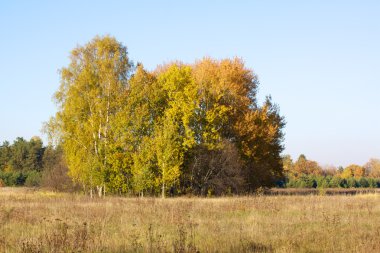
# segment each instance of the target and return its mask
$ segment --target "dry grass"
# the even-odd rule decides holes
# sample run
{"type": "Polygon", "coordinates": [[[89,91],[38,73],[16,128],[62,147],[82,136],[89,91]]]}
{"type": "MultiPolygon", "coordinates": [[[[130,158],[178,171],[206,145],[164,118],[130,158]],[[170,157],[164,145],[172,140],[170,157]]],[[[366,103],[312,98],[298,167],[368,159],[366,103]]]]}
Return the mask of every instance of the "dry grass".
{"type": "Polygon", "coordinates": [[[380,252],[380,195],[376,194],[349,196],[264,196],[208,199],[192,198],[157,199],[153,198],[126,198],[110,197],[92,200],[84,196],[38,191],[0,189],[0,252],[380,252]]]}

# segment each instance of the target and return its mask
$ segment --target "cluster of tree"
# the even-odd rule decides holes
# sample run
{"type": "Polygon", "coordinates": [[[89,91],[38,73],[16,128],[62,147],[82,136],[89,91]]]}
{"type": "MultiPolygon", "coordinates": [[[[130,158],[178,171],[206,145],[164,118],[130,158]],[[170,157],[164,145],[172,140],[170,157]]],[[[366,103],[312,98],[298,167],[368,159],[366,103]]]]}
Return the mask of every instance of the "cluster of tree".
{"type": "Polygon", "coordinates": [[[0,186],[43,186],[59,190],[72,190],[73,186],[70,179],[67,175],[68,169],[63,158],[63,154],[62,149],[58,146],[54,148],[53,146],[45,147],[42,141],[39,137],[34,137],[29,141],[19,137],[11,144],[7,141],[3,142],[0,148],[0,186]]]}
{"type": "Polygon", "coordinates": [[[40,138],[34,137],[29,141],[27,141],[22,138],[17,138],[12,145],[6,141],[0,146],[0,184],[5,185],[25,185],[33,186],[39,184],[41,172],[43,167],[43,156],[45,149],[40,138]]]}
{"type": "Polygon", "coordinates": [[[263,105],[258,105],[256,98],[258,83],[256,75],[239,59],[212,60],[208,57],[193,64],[185,64],[177,62],[158,67],[153,71],[147,71],[141,63],[134,67],[128,56],[126,47],[112,37],[97,37],[84,46],[79,46],[72,51],[69,66],[61,69],[61,85],[54,97],[58,105],[58,113],[45,124],[45,129],[53,145],[61,144],[69,170],[69,175],[92,195],[95,188],[101,196],[105,191],[118,193],[145,194],[189,193],[203,195],[209,193],[220,194],[249,192],[260,186],[271,186],[282,177],[282,149],[284,119],[279,114],[278,108],[267,98],[263,105]]]}
{"type": "Polygon", "coordinates": [[[363,167],[355,164],[350,165],[345,168],[341,167],[336,168],[332,166],[323,168],[316,162],[308,159],[303,155],[300,155],[297,161],[293,162],[290,156],[288,155],[283,157],[283,163],[285,179],[277,182],[277,185],[282,187],[297,188],[314,188],[318,187],[327,188],[339,188],[365,187],[380,188],[380,159],[370,159],[363,167]]]}

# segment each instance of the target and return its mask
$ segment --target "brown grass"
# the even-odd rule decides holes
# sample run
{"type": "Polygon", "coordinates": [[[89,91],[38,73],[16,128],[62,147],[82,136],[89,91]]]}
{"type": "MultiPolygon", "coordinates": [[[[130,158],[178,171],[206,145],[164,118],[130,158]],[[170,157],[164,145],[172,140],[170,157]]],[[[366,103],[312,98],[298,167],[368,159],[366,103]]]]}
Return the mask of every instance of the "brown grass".
{"type": "Polygon", "coordinates": [[[90,199],[86,196],[39,191],[21,190],[8,190],[0,189],[0,252],[380,252],[380,194],[361,194],[353,196],[268,196],[217,198],[213,199],[197,198],[174,198],[165,200],[153,198],[130,198],[108,197],[104,199],[90,199]]]}

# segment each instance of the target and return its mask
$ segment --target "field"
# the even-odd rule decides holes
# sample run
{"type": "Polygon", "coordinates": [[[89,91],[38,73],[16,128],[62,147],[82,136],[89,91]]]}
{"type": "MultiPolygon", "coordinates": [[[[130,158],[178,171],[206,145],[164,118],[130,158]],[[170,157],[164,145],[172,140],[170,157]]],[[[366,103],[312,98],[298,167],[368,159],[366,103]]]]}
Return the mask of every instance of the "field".
{"type": "Polygon", "coordinates": [[[287,196],[267,196],[212,198],[133,198],[107,197],[103,199],[91,199],[83,195],[58,193],[25,189],[17,189],[1,188],[0,193],[0,252],[380,252],[380,195],[376,193],[369,194],[325,196],[321,195],[287,196]]]}

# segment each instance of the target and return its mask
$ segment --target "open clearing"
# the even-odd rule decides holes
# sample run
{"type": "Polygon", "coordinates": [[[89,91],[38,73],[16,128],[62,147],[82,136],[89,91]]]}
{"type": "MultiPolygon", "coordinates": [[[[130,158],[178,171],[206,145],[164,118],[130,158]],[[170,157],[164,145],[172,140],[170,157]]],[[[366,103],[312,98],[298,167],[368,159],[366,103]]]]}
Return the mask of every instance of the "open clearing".
{"type": "Polygon", "coordinates": [[[57,193],[42,191],[35,191],[24,189],[4,189],[0,190],[0,252],[7,252],[380,252],[380,194],[367,194],[351,196],[320,196],[316,195],[302,196],[266,196],[215,198],[133,198],[107,197],[103,199],[92,199],[82,195],[57,193]]]}

